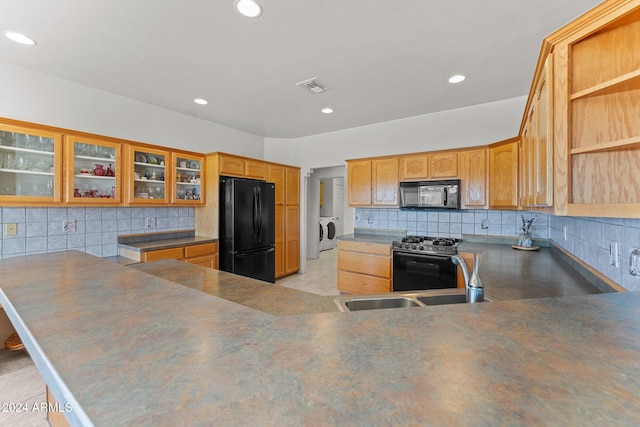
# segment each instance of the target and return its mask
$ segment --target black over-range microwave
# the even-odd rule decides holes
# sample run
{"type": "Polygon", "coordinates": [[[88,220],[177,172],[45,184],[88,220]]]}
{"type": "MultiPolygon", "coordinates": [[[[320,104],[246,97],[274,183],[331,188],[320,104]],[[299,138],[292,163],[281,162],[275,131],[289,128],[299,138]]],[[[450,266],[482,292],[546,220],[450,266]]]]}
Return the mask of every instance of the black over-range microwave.
{"type": "Polygon", "coordinates": [[[460,199],[460,180],[440,180],[438,181],[427,181],[405,182],[400,182],[400,208],[428,208],[451,209],[460,209],[461,202],[460,199]]]}

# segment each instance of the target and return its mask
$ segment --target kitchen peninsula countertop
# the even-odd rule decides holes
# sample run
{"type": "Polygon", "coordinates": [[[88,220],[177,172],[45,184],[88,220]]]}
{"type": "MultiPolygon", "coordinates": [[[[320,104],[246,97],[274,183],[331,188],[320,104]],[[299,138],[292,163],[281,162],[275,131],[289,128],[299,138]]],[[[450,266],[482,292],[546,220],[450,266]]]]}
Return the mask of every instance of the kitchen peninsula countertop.
{"type": "MultiPolygon", "coordinates": [[[[523,251],[513,249],[510,244],[479,242],[472,242],[464,239],[458,249],[460,253],[478,253],[480,257],[480,273],[485,289],[485,293],[495,300],[509,300],[563,296],[574,296],[615,291],[603,283],[599,283],[600,289],[596,286],[565,261],[564,257],[554,247],[543,247],[538,251],[523,251]]],[[[341,240],[392,245],[393,240],[399,240],[397,236],[390,235],[386,236],[362,232],[338,237],[341,240]]]]}
{"type": "MultiPolygon", "coordinates": [[[[133,425],[137,426],[186,425],[474,425],[640,425],[640,293],[607,294],[360,312],[274,316],[143,272],[79,252],[69,251],[0,260],[1,289],[0,300],[57,401],[71,403],[73,410],[66,415],[73,425],[133,425]]],[[[202,267],[184,266],[199,272],[202,267]]]]}
{"type": "Polygon", "coordinates": [[[334,302],[334,296],[323,296],[275,285],[250,278],[218,270],[207,268],[200,268],[194,269],[191,265],[175,260],[165,260],[146,263],[140,263],[129,267],[143,272],[154,275],[208,294],[270,314],[278,316],[330,312],[337,312],[338,310],[334,302]]]}
{"type": "Polygon", "coordinates": [[[194,231],[187,231],[185,232],[151,233],[126,236],[118,236],[118,244],[119,248],[123,248],[135,252],[143,252],[155,250],[166,249],[208,243],[215,243],[219,239],[207,237],[196,236],[194,231]]]}

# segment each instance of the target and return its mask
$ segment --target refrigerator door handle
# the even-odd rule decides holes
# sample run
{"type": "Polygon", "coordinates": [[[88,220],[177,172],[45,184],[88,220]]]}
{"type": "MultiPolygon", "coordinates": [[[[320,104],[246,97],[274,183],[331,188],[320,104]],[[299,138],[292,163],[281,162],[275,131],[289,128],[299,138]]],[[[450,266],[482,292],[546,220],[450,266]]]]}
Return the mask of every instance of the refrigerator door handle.
{"type": "Polygon", "coordinates": [[[259,213],[258,212],[258,202],[257,189],[255,186],[253,189],[253,196],[254,194],[253,201],[253,240],[255,241],[257,240],[258,218],[259,213]]]}
{"type": "Polygon", "coordinates": [[[275,251],[275,248],[272,247],[264,251],[255,251],[247,253],[239,253],[235,254],[236,259],[237,258],[246,258],[264,254],[270,253],[275,251]]]}
{"type": "Polygon", "coordinates": [[[262,242],[262,197],[261,188],[259,187],[257,188],[258,192],[258,240],[262,242]]]}

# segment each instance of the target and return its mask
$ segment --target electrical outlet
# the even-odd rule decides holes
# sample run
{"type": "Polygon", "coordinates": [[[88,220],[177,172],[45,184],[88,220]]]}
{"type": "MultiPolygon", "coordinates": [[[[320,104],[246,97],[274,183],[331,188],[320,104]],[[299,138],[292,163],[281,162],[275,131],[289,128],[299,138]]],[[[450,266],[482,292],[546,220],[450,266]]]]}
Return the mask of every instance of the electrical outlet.
{"type": "Polygon", "coordinates": [[[615,268],[618,268],[618,243],[615,241],[610,241],[609,254],[609,264],[615,268]]]}
{"type": "Polygon", "coordinates": [[[16,236],[18,231],[17,232],[18,228],[17,223],[7,223],[9,224],[5,224],[5,235],[8,236],[16,236]]]}
{"type": "Polygon", "coordinates": [[[563,240],[566,241],[567,241],[567,228],[565,225],[563,228],[563,240]]]}
{"type": "Polygon", "coordinates": [[[629,274],[636,277],[640,278],[640,249],[631,247],[631,250],[629,266],[629,274]]]}
{"type": "Polygon", "coordinates": [[[63,221],[63,231],[66,232],[75,232],[76,230],[76,222],[74,221],[63,221]]]}
{"type": "Polygon", "coordinates": [[[155,228],[156,226],[156,218],[154,217],[150,217],[146,219],[146,227],[149,228],[155,228]]]}

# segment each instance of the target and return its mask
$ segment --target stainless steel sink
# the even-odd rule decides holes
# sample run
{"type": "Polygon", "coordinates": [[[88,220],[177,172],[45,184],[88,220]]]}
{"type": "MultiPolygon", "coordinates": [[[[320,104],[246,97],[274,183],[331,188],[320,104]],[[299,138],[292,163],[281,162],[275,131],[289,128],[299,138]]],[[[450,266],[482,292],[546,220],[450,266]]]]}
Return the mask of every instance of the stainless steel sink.
{"type": "Polygon", "coordinates": [[[441,305],[452,304],[467,303],[466,296],[463,292],[462,294],[436,295],[421,296],[417,296],[417,300],[428,306],[433,305],[441,305]]]}
{"type": "Polygon", "coordinates": [[[400,297],[384,297],[382,298],[364,298],[352,299],[345,301],[344,305],[345,305],[348,311],[354,311],[378,309],[409,307],[416,307],[421,304],[410,298],[400,297]]]}
{"type": "MultiPolygon", "coordinates": [[[[425,307],[437,305],[456,304],[466,303],[466,294],[464,289],[442,289],[438,290],[420,291],[390,293],[370,295],[344,295],[337,297],[334,301],[339,310],[342,312],[409,307],[425,307]]],[[[492,300],[485,295],[485,301],[490,301],[492,300]]]]}

